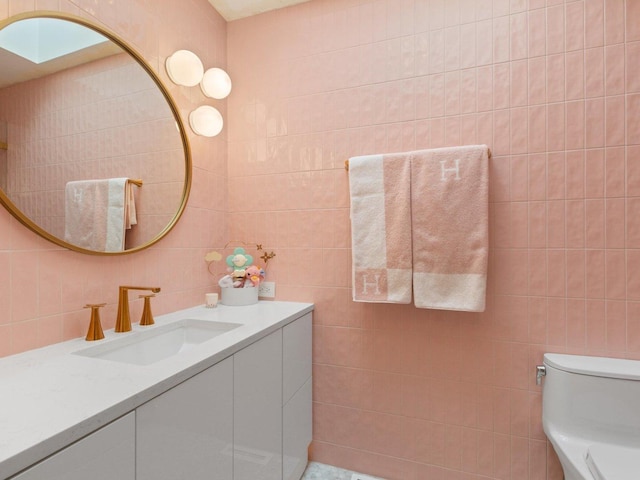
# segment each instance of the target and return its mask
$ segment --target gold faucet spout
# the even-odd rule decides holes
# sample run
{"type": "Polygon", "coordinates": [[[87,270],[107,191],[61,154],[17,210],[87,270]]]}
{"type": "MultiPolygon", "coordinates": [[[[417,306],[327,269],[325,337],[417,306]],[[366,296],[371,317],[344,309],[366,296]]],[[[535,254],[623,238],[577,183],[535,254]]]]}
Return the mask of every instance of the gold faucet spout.
{"type": "Polygon", "coordinates": [[[161,291],[161,287],[151,287],[129,286],[119,286],[119,294],[117,316],[115,328],[115,332],[126,332],[131,331],[131,324],[129,307],[128,290],[139,290],[150,291],[154,293],[157,293],[161,291]]]}
{"type": "Polygon", "coordinates": [[[162,290],[161,289],[160,287],[151,287],[131,286],[120,286],[119,289],[132,290],[146,291],[150,291],[154,293],[158,293],[162,290]]]}

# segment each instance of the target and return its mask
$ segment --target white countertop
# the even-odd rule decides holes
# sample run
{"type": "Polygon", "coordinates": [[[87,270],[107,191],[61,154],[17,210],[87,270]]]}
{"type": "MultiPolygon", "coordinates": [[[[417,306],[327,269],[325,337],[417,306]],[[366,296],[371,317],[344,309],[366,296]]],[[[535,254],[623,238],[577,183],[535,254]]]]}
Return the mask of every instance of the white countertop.
{"type": "MultiPolygon", "coordinates": [[[[105,332],[105,339],[97,342],[87,342],[83,339],[76,339],[0,359],[0,479],[5,479],[123,415],[158,395],[312,310],[313,304],[286,302],[261,301],[253,305],[238,307],[220,305],[216,308],[210,309],[200,306],[156,317],[156,326],[187,318],[242,324],[242,326],[196,346],[192,349],[146,366],[139,366],[71,354],[96,344],[102,344],[132,333],[115,333],[111,330],[105,332]]],[[[152,329],[134,324],[133,331],[152,329]]]]}

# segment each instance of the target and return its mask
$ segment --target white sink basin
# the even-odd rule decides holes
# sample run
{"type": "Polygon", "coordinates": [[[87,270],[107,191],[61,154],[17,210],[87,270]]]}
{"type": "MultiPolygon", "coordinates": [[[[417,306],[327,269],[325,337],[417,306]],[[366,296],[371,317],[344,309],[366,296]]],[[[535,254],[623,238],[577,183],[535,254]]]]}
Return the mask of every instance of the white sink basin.
{"type": "Polygon", "coordinates": [[[202,343],[237,328],[242,325],[237,324],[193,319],[185,319],[167,325],[147,327],[150,329],[127,334],[119,339],[106,343],[97,345],[75,352],[76,355],[97,358],[135,365],[148,365],[189,350],[202,343]]]}

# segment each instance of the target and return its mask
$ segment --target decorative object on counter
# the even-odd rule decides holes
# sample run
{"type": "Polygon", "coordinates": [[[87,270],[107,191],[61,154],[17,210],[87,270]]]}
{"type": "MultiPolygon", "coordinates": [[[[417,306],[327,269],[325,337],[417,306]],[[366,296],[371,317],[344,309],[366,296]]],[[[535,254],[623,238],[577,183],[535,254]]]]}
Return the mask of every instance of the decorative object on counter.
{"type": "MultiPolygon", "coordinates": [[[[265,269],[268,262],[268,261],[276,256],[276,255],[273,251],[269,252],[264,251],[262,255],[259,257],[263,260],[265,264],[265,269]]],[[[258,251],[262,251],[263,249],[261,244],[257,244],[256,247],[258,251]]]]}
{"type": "Polygon", "coordinates": [[[265,273],[263,269],[255,265],[252,265],[245,270],[246,274],[244,288],[251,287],[258,287],[260,283],[264,280],[265,273]]]}
{"type": "Polygon", "coordinates": [[[258,288],[221,288],[221,304],[228,306],[245,306],[254,304],[258,302],[258,288]]]}
{"type": "Polygon", "coordinates": [[[155,324],[151,310],[151,306],[150,301],[151,298],[155,297],[155,294],[147,294],[145,295],[139,295],[139,298],[144,298],[144,304],[142,316],[139,325],[143,326],[147,326],[155,324]]]}
{"type": "Polygon", "coordinates": [[[87,334],[85,338],[86,341],[94,341],[103,339],[105,337],[102,329],[100,317],[99,312],[99,308],[104,307],[106,303],[100,304],[87,304],[82,308],[91,308],[91,314],[90,323],[87,334]]]}
{"type": "MultiPolygon", "coordinates": [[[[236,306],[252,304],[258,302],[258,287],[264,280],[266,273],[266,266],[269,260],[276,256],[274,252],[265,252],[260,258],[265,261],[265,268],[253,264],[254,256],[248,253],[244,247],[235,247],[230,255],[225,256],[226,272],[218,281],[221,291],[220,302],[225,305],[232,305],[236,306]]],[[[205,255],[205,260],[208,264],[209,273],[216,275],[211,269],[211,265],[223,259],[223,255],[217,251],[211,251],[205,255]]],[[[254,244],[257,251],[263,251],[262,244],[254,244]]],[[[244,245],[251,245],[244,242],[235,242],[244,245]]],[[[231,242],[224,246],[224,249],[228,248],[231,242]]]]}
{"type": "Polygon", "coordinates": [[[214,308],[217,306],[218,300],[218,294],[216,293],[208,293],[206,294],[205,295],[205,306],[208,308],[214,308]]]}
{"type": "Polygon", "coordinates": [[[156,293],[161,291],[161,287],[149,287],[127,286],[119,286],[119,299],[116,323],[114,331],[117,332],[127,332],[132,330],[131,325],[128,295],[128,290],[147,290],[156,293]]]}
{"type": "MultiPolygon", "coordinates": [[[[168,75],[175,84],[190,87],[199,85],[204,95],[209,98],[218,99],[224,99],[231,93],[232,83],[227,72],[219,68],[211,68],[205,71],[202,62],[196,54],[187,50],[178,50],[166,59],[165,66],[168,75]]],[[[193,110],[189,115],[189,124],[195,134],[207,137],[214,137],[221,132],[224,124],[222,115],[217,109],[209,105],[203,105],[193,110]]]]}

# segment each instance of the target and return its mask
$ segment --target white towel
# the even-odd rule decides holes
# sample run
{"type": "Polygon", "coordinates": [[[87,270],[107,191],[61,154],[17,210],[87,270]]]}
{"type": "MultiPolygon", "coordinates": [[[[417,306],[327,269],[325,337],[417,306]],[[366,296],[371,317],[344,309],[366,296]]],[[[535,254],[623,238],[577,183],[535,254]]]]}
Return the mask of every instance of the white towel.
{"type": "Polygon", "coordinates": [[[400,303],[411,303],[411,277],[410,192],[410,163],[408,157],[401,155],[374,155],[350,158],[349,163],[349,175],[351,200],[353,301],[367,302],[400,303]]]}
{"type": "Polygon", "coordinates": [[[114,178],[112,179],[77,181],[67,182],[65,189],[65,241],[82,248],[93,251],[114,252],[123,251],[125,247],[125,230],[136,222],[135,205],[132,205],[133,196],[132,187],[127,178],[114,178]]]}

